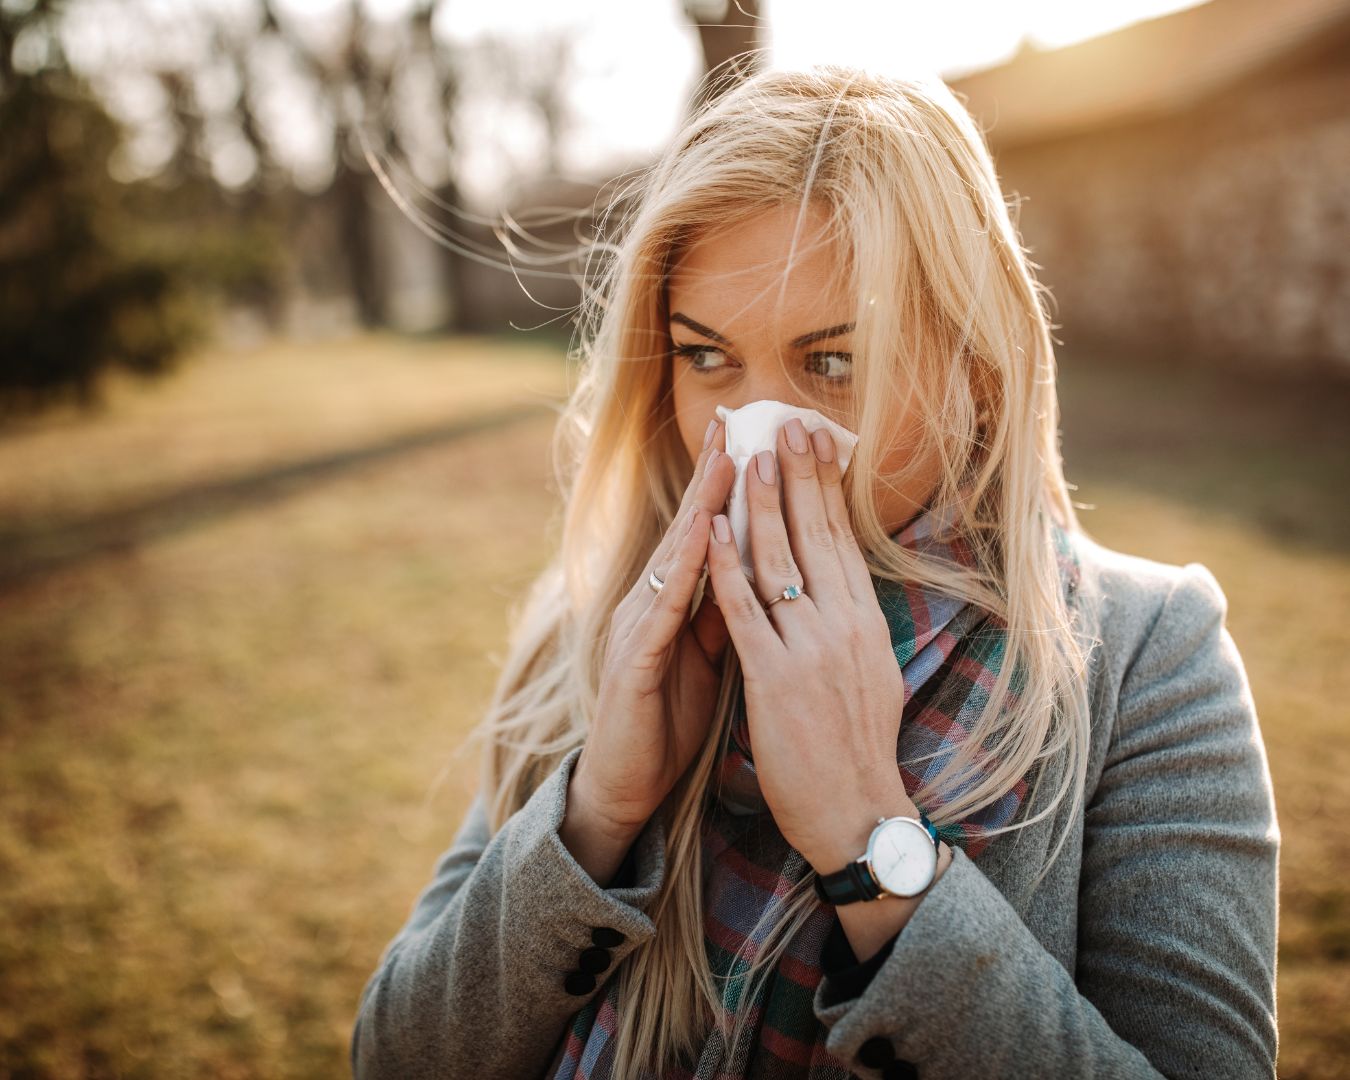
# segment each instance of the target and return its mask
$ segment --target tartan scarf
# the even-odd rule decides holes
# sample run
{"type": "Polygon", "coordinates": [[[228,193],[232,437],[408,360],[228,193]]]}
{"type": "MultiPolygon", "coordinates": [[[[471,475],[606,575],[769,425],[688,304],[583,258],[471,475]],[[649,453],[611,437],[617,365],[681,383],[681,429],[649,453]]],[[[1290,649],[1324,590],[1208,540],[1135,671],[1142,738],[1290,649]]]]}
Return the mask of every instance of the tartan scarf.
{"type": "MultiPolygon", "coordinates": [[[[904,676],[905,695],[896,760],[908,792],[935,776],[973,729],[1003,664],[1007,623],[988,611],[920,585],[887,581],[872,577],[890,632],[892,648],[904,676]]],[[[753,762],[742,686],[702,826],[705,948],[727,1017],[733,1016],[747,987],[743,973],[765,943],[766,929],[749,939],[762,912],[815,870],[781,835],[760,792],[753,762]]],[[[844,1080],[854,1074],[825,1048],[828,1031],[814,1014],[813,997],[823,974],[820,955],[836,915],[834,904],[819,903],[766,976],[761,973],[740,1044],[730,1048],[719,1031],[710,1027],[694,1069],[669,1069],[660,1080],[844,1080]]],[[[618,978],[610,978],[605,989],[576,1014],[562,1043],[554,1080],[628,1080],[613,1077],[613,1040],[618,1024],[618,978]]],[[[954,515],[926,507],[891,537],[902,546],[968,567],[974,564],[970,547],[951,526],[954,515]]],[[[1027,790],[1025,777],[995,802],[938,829],[940,837],[975,858],[987,845],[986,830],[1010,824],[1027,790]]],[[[1079,564],[1067,534],[1052,520],[1050,528],[1066,602],[1073,604],[1079,578],[1079,564]]],[[[961,776],[922,807],[931,816],[978,777],[961,776]]],[[[1010,680],[1013,697],[1024,684],[1017,671],[1010,680]]]]}

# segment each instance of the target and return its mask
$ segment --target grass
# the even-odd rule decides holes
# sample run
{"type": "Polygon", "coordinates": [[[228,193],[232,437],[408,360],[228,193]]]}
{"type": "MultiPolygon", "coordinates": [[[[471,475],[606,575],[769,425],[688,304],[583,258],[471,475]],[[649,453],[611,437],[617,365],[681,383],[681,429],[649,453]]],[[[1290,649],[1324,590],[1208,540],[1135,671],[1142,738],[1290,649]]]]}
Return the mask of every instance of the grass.
{"type": "Polygon", "coordinates": [[[1169,562],[1201,561],[1215,574],[1229,601],[1227,624],[1244,659],[1270,761],[1282,838],[1278,1006],[1281,1040],[1279,1073],[1289,1079],[1345,1077],[1350,1056],[1350,950],[1350,836],[1342,825],[1350,818],[1350,670],[1344,659],[1350,646],[1350,500],[1349,387],[1236,378],[1216,372],[1147,366],[1116,367],[1070,359],[1061,380],[1066,470],[1078,500],[1096,508],[1080,512],[1086,528],[1110,547],[1169,562]]]}
{"type": "MultiPolygon", "coordinates": [[[[457,827],[476,781],[473,758],[456,754],[489,695],[510,607],[545,561],[553,501],[546,461],[553,403],[566,391],[565,370],[549,347],[481,339],[433,343],[380,336],[347,342],[205,355],[165,384],[118,384],[104,415],[56,414],[0,434],[0,899],[8,929],[0,938],[0,1075],[20,1077],[329,1077],[343,1074],[359,990],[457,827]],[[476,431],[468,419],[486,414],[509,422],[476,431]]],[[[1266,735],[1284,836],[1280,977],[1283,1076],[1332,1078],[1350,1053],[1350,896],[1337,869],[1350,853],[1350,734],[1344,729],[1350,549],[1347,537],[1345,399],[1324,389],[1251,385],[1199,373],[1123,368],[1071,357],[1062,364],[1066,458],[1088,530],[1111,547],[1172,562],[1204,561],[1223,585],[1266,735]]]]}

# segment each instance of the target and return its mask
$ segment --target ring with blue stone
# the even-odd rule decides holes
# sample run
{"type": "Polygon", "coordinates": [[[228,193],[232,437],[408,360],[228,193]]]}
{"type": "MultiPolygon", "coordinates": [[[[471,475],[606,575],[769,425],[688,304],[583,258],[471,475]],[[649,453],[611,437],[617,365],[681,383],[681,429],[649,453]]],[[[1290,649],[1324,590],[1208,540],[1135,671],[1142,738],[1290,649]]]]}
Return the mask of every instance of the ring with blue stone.
{"type": "Polygon", "coordinates": [[[772,606],[781,600],[794,600],[805,595],[801,587],[794,584],[786,587],[781,594],[776,596],[771,599],[764,605],[766,609],[772,606]]]}

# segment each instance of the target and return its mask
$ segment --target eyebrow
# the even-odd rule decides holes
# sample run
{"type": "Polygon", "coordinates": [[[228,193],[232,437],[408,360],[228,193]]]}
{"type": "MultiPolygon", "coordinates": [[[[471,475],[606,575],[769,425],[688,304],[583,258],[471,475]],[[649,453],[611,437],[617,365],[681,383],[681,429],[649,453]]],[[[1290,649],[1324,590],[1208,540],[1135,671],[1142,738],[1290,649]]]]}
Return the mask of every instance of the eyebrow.
{"type": "MultiPolygon", "coordinates": [[[[855,329],[855,323],[847,323],[810,332],[793,339],[790,343],[790,347],[795,348],[850,332],[855,329]]],[[[731,346],[731,342],[720,334],[681,313],[677,312],[670,316],[670,323],[683,325],[701,335],[724,345],[731,346]]]]}

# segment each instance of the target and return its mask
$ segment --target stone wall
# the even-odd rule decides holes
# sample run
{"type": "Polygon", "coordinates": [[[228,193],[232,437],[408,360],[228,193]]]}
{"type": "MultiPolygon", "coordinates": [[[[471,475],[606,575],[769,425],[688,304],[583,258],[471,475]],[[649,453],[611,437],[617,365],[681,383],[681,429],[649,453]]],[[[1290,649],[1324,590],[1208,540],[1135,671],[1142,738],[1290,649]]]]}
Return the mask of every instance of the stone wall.
{"type": "Polygon", "coordinates": [[[1329,65],[1274,74],[1179,114],[1038,144],[999,148],[996,125],[988,131],[1005,193],[1022,201],[1014,213],[1040,277],[1053,293],[1052,317],[1066,348],[1105,348],[1165,359],[1302,373],[1322,370],[1350,377],[1350,65],[1329,65]]]}

